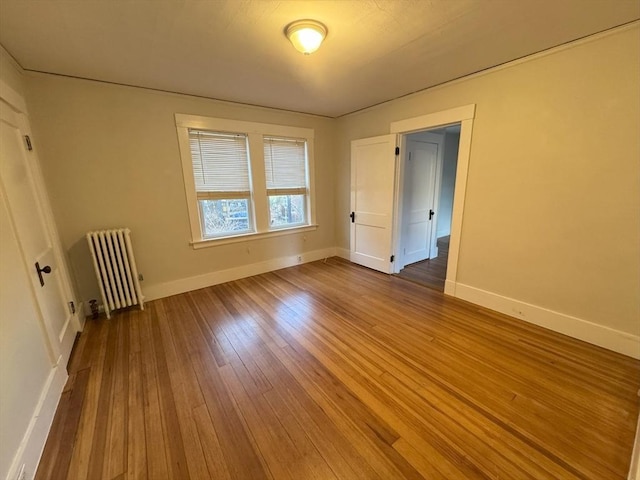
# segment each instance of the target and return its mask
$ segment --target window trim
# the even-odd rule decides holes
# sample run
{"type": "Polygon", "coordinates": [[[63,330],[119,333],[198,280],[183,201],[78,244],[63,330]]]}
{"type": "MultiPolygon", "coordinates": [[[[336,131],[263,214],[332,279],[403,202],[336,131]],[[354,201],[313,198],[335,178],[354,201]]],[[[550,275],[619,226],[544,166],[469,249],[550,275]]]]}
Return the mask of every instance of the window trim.
{"type": "Polygon", "coordinates": [[[175,118],[191,235],[190,243],[194,249],[203,247],[282,235],[316,229],[314,174],[314,130],[306,128],[184,114],[175,113],[175,118]],[[250,195],[254,216],[253,232],[246,232],[236,235],[226,235],[218,237],[205,237],[202,230],[189,143],[189,129],[198,129],[232,133],[243,133],[247,135],[252,190],[250,195]],[[265,179],[263,141],[264,136],[278,136],[305,139],[307,143],[308,209],[308,223],[287,227],[272,228],[269,223],[269,202],[265,179]]]}
{"type": "Polygon", "coordinates": [[[269,238],[282,236],[286,235],[303,233],[317,230],[318,226],[317,224],[307,224],[290,227],[285,227],[271,230],[267,232],[249,232],[230,236],[218,237],[211,237],[204,240],[189,242],[193,249],[200,249],[215,246],[244,242],[250,240],[269,238]]]}

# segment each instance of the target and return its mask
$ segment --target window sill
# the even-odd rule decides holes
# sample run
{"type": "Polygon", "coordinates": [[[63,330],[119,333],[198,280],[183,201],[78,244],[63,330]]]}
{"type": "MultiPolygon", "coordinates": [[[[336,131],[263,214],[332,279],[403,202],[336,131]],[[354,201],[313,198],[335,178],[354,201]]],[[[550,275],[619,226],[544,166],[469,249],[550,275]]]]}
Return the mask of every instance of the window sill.
{"type": "Polygon", "coordinates": [[[311,231],[315,231],[319,225],[313,223],[312,225],[308,225],[277,229],[266,232],[249,233],[219,238],[214,238],[190,242],[193,249],[198,249],[229,244],[238,243],[259,239],[277,237],[285,235],[293,234],[311,231]]]}

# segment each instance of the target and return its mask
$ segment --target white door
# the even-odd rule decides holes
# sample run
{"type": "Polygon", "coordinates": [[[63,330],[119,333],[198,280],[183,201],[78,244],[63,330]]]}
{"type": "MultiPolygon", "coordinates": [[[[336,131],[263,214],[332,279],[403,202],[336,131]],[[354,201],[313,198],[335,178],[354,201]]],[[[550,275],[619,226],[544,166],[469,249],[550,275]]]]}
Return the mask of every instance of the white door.
{"type": "Polygon", "coordinates": [[[434,218],[435,212],[435,199],[438,147],[436,143],[408,139],[404,173],[402,234],[403,264],[406,265],[432,258],[430,254],[432,231],[435,226],[434,218]]]}
{"type": "Polygon", "coordinates": [[[53,247],[52,234],[45,218],[45,212],[42,202],[44,198],[38,191],[41,187],[34,176],[35,166],[31,165],[28,151],[24,136],[26,117],[16,112],[0,99],[0,180],[6,199],[11,221],[21,249],[25,269],[33,289],[37,310],[40,314],[54,365],[66,366],[77,330],[69,303],[71,299],[65,285],[59,266],[60,262],[53,247]]]}
{"type": "Polygon", "coordinates": [[[355,263],[386,273],[392,273],[392,247],[395,173],[396,169],[396,134],[356,140],[351,142],[351,204],[350,259],[355,263]]]}
{"type": "Polygon", "coordinates": [[[36,459],[31,463],[23,456],[16,460],[16,452],[20,451],[24,436],[24,432],[28,432],[31,420],[38,410],[38,405],[43,395],[43,388],[47,385],[56,360],[46,339],[46,334],[22,256],[6,202],[6,196],[0,184],[0,386],[0,478],[16,478],[17,470],[22,462],[29,463],[27,470],[33,472],[36,459]]]}

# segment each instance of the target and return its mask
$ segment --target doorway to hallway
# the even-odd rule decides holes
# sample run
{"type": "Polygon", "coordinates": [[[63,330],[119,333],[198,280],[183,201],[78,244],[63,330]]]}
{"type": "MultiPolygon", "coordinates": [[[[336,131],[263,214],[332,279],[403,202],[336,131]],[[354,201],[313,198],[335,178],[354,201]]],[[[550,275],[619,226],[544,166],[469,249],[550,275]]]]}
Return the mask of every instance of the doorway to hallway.
{"type": "Polygon", "coordinates": [[[401,212],[399,230],[399,276],[428,286],[437,290],[444,291],[447,268],[457,164],[460,138],[460,123],[445,127],[411,133],[405,136],[406,151],[401,161],[403,181],[400,186],[401,212]]]}
{"type": "Polygon", "coordinates": [[[440,291],[444,291],[447,267],[449,243],[450,236],[437,238],[438,253],[437,257],[410,264],[404,267],[397,275],[402,278],[416,282],[440,291]]]}

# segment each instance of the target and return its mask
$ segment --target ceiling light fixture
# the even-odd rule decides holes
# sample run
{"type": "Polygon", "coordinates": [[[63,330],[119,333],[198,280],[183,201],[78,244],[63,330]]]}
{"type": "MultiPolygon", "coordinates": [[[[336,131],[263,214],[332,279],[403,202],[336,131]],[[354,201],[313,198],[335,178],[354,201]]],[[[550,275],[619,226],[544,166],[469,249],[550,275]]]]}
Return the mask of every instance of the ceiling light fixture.
{"type": "Polygon", "coordinates": [[[327,33],[327,28],[320,22],[313,20],[299,20],[288,25],[285,30],[286,36],[297,50],[306,55],[314,52],[319,48],[327,33]]]}

